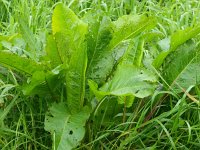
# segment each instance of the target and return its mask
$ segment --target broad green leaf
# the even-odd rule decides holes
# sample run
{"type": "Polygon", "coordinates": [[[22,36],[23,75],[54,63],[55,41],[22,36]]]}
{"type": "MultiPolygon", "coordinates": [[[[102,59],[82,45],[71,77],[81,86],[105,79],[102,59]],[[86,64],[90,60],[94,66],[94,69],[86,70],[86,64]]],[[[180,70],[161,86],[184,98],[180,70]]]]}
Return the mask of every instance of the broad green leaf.
{"type": "Polygon", "coordinates": [[[55,101],[56,100],[59,98],[59,93],[58,91],[60,90],[61,86],[64,81],[64,75],[63,71],[64,67],[61,65],[50,71],[45,72],[43,71],[35,71],[26,84],[24,83],[25,84],[21,87],[24,95],[34,95],[36,94],[43,97],[48,96],[52,97],[55,101]]]}
{"type": "Polygon", "coordinates": [[[30,77],[30,81],[22,86],[22,90],[25,96],[26,95],[34,95],[36,94],[44,97],[45,96],[50,96],[54,98],[55,101],[57,97],[58,99],[58,89],[60,88],[63,81],[62,76],[62,70],[63,70],[62,66],[58,66],[58,67],[54,69],[51,71],[46,72],[42,71],[38,71],[34,72],[31,78],[30,77]]]}
{"type": "MultiPolygon", "coordinates": [[[[131,40],[130,39],[130,43],[129,47],[124,55],[120,64],[134,65],[138,67],[140,67],[142,65],[143,55],[143,51],[144,41],[143,37],[138,36],[140,37],[135,38],[131,40]]],[[[126,107],[131,107],[134,101],[135,97],[133,96],[122,96],[118,98],[118,102],[121,104],[124,103],[126,107]]]]}
{"type": "Polygon", "coordinates": [[[196,35],[200,33],[200,24],[194,27],[189,27],[184,30],[180,30],[176,32],[176,33],[171,36],[171,42],[170,47],[171,51],[173,51],[177,49],[179,45],[180,45],[184,43],[188,40],[195,37],[196,35]]]}
{"type": "Polygon", "coordinates": [[[96,44],[91,43],[92,46],[93,45],[92,49],[90,46],[89,53],[91,54],[89,57],[89,63],[87,72],[88,78],[93,80],[99,84],[101,83],[102,84],[110,74],[112,71],[113,67],[119,60],[127,49],[129,43],[125,41],[134,37],[147,29],[151,28],[155,25],[155,21],[153,18],[149,18],[145,16],[134,16],[130,15],[128,16],[124,16],[120,18],[116,21],[112,23],[108,17],[104,17],[100,22],[99,20],[99,24],[95,23],[91,25],[89,23],[89,32],[90,30],[94,33],[90,36],[95,35],[99,35],[97,36],[92,36],[96,38],[90,38],[88,43],[89,45],[91,40],[91,42],[96,42],[96,44]]]}
{"type": "MultiPolygon", "coordinates": [[[[75,31],[71,31],[69,30],[75,28],[72,26],[74,22],[76,22],[78,18],[71,9],[68,8],[63,5],[65,4],[60,3],[58,4],[57,4],[54,10],[52,20],[52,27],[53,35],[54,35],[59,32],[60,33],[66,34],[64,35],[70,34],[75,31]]],[[[73,25],[76,26],[76,24],[73,25]]]]}
{"type": "Polygon", "coordinates": [[[82,48],[78,49],[74,54],[71,59],[68,70],[67,71],[66,78],[67,86],[66,84],[67,92],[67,98],[68,106],[72,109],[72,113],[73,112],[79,111],[83,106],[85,93],[85,78],[87,63],[87,52],[86,47],[83,42],[82,48]]]}
{"type": "Polygon", "coordinates": [[[191,86],[192,85],[196,85],[200,84],[200,75],[199,77],[200,71],[199,67],[200,61],[200,46],[196,47],[195,43],[191,42],[193,41],[188,41],[188,42],[179,47],[174,53],[171,53],[171,55],[169,55],[165,62],[165,66],[163,70],[163,76],[165,80],[166,80],[168,84],[174,91],[179,92],[183,92],[181,88],[182,88],[185,90],[191,86]]]}
{"type": "Polygon", "coordinates": [[[107,48],[112,38],[113,31],[112,28],[112,23],[109,17],[103,17],[102,21],[99,17],[97,20],[94,18],[90,19],[92,20],[91,23],[89,20],[89,32],[87,40],[88,40],[88,63],[87,74],[88,78],[94,79],[97,83],[101,82],[101,80],[106,78],[106,76],[103,70],[106,66],[111,65],[113,60],[111,59],[110,58],[110,63],[108,63],[108,58],[104,59],[106,54],[109,58],[109,52],[108,54],[107,48]],[[95,20],[94,22],[93,19],[95,20]]]}
{"type": "Polygon", "coordinates": [[[61,59],[62,64],[67,64],[65,65],[69,64],[70,58],[72,54],[74,48],[70,48],[74,45],[70,45],[70,40],[73,40],[68,38],[70,37],[67,37],[65,34],[58,32],[54,35],[56,43],[59,56],[60,56],[60,61],[61,59]]]}
{"type": "Polygon", "coordinates": [[[75,51],[81,47],[84,40],[85,40],[85,36],[87,28],[87,24],[86,24],[78,18],[72,10],[60,3],[58,4],[57,4],[54,10],[52,20],[52,26],[53,34],[55,38],[57,45],[58,51],[61,57],[63,63],[69,64],[71,57],[75,51]]]}
{"type": "Polygon", "coordinates": [[[90,91],[92,91],[92,92],[96,97],[99,101],[100,100],[105,96],[110,94],[107,92],[98,90],[98,84],[92,80],[89,79],[88,82],[89,88],[90,86],[90,91]]]}
{"type": "Polygon", "coordinates": [[[134,37],[140,33],[145,31],[145,30],[153,28],[156,24],[156,22],[155,18],[151,17],[148,17],[144,15],[125,15],[121,17],[118,20],[113,22],[114,26],[114,33],[113,38],[110,43],[109,46],[109,50],[111,50],[119,44],[120,42],[134,37]]]}
{"type": "Polygon", "coordinates": [[[69,17],[71,15],[73,16],[74,15],[72,11],[68,9],[62,4],[57,4],[54,10],[52,18],[52,27],[53,35],[54,35],[57,46],[57,49],[61,59],[62,63],[69,63],[69,61],[72,49],[74,49],[74,44],[72,44],[73,40],[74,39],[71,39],[73,31],[70,31],[70,25],[72,28],[72,25],[71,18],[69,17]],[[69,15],[68,17],[68,13],[69,15]]]}
{"type": "Polygon", "coordinates": [[[22,90],[24,95],[25,95],[40,94],[36,92],[33,92],[34,89],[38,89],[37,90],[39,89],[40,93],[45,91],[47,91],[43,89],[45,88],[39,88],[40,85],[46,85],[45,74],[43,71],[38,71],[34,72],[31,78],[30,84],[29,82],[27,85],[24,85],[22,90]]]}
{"type": "MultiPolygon", "coordinates": [[[[198,25],[194,27],[188,27],[188,28],[184,30],[180,30],[173,34],[170,39],[170,46],[169,50],[161,52],[156,58],[153,63],[153,64],[155,68],[159,68],[163,63],[165,59],[171,52],[175,51],[178,47],[179,46],[183,44],[188,40],[195,37],[196,35],[200,33],[200,25],[198,25]]],[[[167,41],[166,41],[167,43],[169,42],[167,41]]],[[[165,47],[167,47],[166,45],[165,47]]]]}
{"type": "Polygon", "coordinates": [[[66,80],[66,89],[68,106],[72,109],[71,112],[76,112],[80,110],[83,105],[84,100],[85,88],[85,75],[87,64],[87,49],[86,36],[88,32],[88,25],[79,19],[72,10],[66,7],[65,8],[63,4],[58,4],[55,9],[53,15],[52,25],[53,33],[56,39],[58,50],[61,56],[62,62],[67,65],[66,80]]]}
{"type": "Polygon", "coordinates": [[[27,74],[32,75],[35,71],[44,70],[44,66],[41,65],[32,60],[18,56],[18,55],[3,51],[0,51],[0,64],[4,65],[5,66],[10,67],[17,70],[27,74]]]}
{"type": "Polygon", "coordinates": [[[120,62],[120,64],[123,64],[126,65],[124,64],[133,65],[136,57],[136,53],[138,49],[137,48],[135,39],[131,39],[133,40],[130,40],[128,45],[129,45],[122,58],[120,62]]]}
{"type": "Polygon", "coordinates": [[[55,150],[70,150],[77,147],[80,143],[80,142],[84,137],[85,133],[85,129],[84,127],[86,122],[89,117],[89,114],[90,112],[88,107],[84,107],[81,111],[75,114],[71,114],[70,110],[71,108],[66,107],[65,103],[60,103],[58,104],[53,104],[53,105],[50,109],[50,114],[46,116],[45,123],[45,130],[46,130],[52,133],[54,143],[53,148],[54,146],[55,150]]]}
{"type": "Polygon", "coordinates": [[[144,47],[144,39],[142,37],[138,37],[136,38],[135,38],[131,40],[130,40],[129,44],[130,43],[128,48],[123,56],[121,63],[121,64],[125,64],[134,65],[140,67],[142,64],[144,50],[143,45],[144,47]]]}
{"type": "Polygon", "coordinates": [[[61,57],[62,57],[58,50],[56,43],[53,37],[51,35],[48,37],[46,49],[47,57],[50,59],[51,67],[54,68],[61,64],[62,64],[61,57]]]}
{"type": "Polygon", "coordinates": [[[91,89],[94,93],[98,99],[102,99],[103,97],[107,95],[126,96],[135,96],[141,98],[147,97],[148,96],[152,94],[155,89],[156,85],[155,83],[157,80],[155,75],[149,71],[145,69],[140,68],[132,65],[119,65],[112,79],[109,81],[104,85],[98,89],[94,82],[89,80],[89,85],[91,89]]]}

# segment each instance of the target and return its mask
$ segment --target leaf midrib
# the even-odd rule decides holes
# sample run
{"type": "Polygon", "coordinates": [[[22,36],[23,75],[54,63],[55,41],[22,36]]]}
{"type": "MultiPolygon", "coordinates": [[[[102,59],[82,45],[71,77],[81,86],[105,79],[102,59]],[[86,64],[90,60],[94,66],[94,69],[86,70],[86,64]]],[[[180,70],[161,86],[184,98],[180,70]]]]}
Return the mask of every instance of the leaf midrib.
{"type": "Polygon", "coordinates": [[[130,34],[126,37],[121,40],[116,44],[112,47],[109,49],[111,50],[115,48],[123,41],[130,38],[132,36],[143,28],[145,28],[145,25],[146,27],[149,23],[149,19],[147,22],[148,23],[146,23],[142,26],[130,34]]]}
{"type": "Polygon", "coordinates": [[[171,84],[169,88],[170,88],[176,83],[176,79],[177,81],[178,79],[181,75],[193,61],[197,56],[198,55],[200,54],[196,54],[195,57],[192,58],[189,62],[177,76],[171,84]]]}

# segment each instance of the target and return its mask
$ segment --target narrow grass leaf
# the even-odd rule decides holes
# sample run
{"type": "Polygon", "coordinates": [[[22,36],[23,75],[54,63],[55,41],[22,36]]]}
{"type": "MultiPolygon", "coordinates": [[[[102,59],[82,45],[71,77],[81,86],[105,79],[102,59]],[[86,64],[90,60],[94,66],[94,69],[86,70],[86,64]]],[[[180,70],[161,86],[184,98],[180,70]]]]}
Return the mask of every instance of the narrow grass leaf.
{"type": "Polygon", "coordinates": [[[168,137],[170,142],[173,149],[176,150],[177,149],[173,140],[171,136],[170,135],[170,134],[164,125],[158,120],[155,121],[162,127],[162,128],[165,132],[167,136],[168,137]]]}

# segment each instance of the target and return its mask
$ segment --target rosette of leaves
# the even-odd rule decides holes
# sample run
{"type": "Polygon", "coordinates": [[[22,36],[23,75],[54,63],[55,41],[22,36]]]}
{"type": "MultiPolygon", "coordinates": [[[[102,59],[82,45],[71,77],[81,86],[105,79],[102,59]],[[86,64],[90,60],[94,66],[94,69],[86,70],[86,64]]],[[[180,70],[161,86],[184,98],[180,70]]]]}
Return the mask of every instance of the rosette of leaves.
{"type": "MultiPolygon", "coordinates": [[[[30,77],[21,88],[25,95],[32,95],[37,94],[40,96],[51,96],[53,100],[57,100],[59,103],[53,103],[46,116],[45,123],[45,129],[52,134],[53,148],[59,150],[69,150],[77,147],[83,139],[85,134],[85,125],[91,111],[89,100],[85,101],[88,89],[87,82],[95,97],[100,100],[104,97],[111,95],[119,97],[134,97],[143,98],[152,94],[156,86],[157,77],[148,69],[142,65],[143,58],[144,42],[143,37],[139,35],[149,29],[153,28],[157,21],[152,17],[148,17],[144,15],[126,15],[121,17],[117,20],[113,21],[107,16],[102,13],[96,14],[88,13],[80,20],[72,10],[59,3],[54,10],[52,20],[52,35],[47,36],[46,49],[46,57],[41,61],[33,59],[21,57],[10,52],[0,51],[0,63],[5,66],[10,67],[26,74],[30,77]],[[65,89],[65,92],[61,93],[62,89],[65,89]]],[[[34,40],[28,44],[30,47],[34,40]]],[[[128,106],[132,105],[131,99],[128,106]]]]}

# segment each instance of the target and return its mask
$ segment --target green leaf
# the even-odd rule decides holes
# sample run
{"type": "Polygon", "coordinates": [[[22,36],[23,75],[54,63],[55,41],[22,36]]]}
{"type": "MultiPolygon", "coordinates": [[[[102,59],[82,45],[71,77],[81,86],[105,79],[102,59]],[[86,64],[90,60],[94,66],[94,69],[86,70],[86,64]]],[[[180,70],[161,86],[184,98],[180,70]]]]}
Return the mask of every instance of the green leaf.
{"type": "Polygon", "coordinates": [[[32,75],[35,71],[44,70],[44,66],[41,65],[32,60],[18,56],[18,55],[3,51],[0,51],[0,64],[1,64],[7,67],[10,67],[24,73],[26,73],[30,75],[32,75]]]}
{"type": "Polygon", "coordinates": [[[183,44],[184,43],[188,40],[195,37],[196,35],[200,33],[200,24],[198,25],[197,25],[194,27],[189,27],[184,30],[180,30],[176,32],[176,33],[171,36],[171,42],[170,47],[171,51],[173,51],[177,49],[179,45],[183,44]]]}
{"type": "Polygon", "coordinates": [[[188,27],[188,28],[184,30],[180,30],[173,34],[170,39],[170,49],[166,51],[161,52],[156,58],[153,63],[153,64],[155,68],[159,68],[163,63],[165,59],[171,52],[175,51],[178,47],[179,46],[183,44],[188,40],[195,37],[196,35],[200,33],[200,25],[198,25],[194,27],[188,27]]]}
{"type": "MultiPolygon", "coordinates": [[[[125,53],[120,64],[134,65],[138,67],[140,67],[142,64],[144,48],[143,49],[144,44],[144,40],[142,36],[141,38],[140,36],[131,40],[130,41],[129,47],[125,53]]],[[[134,101],[135,97],[133,96],[122,96],[118,98],[118,103],[120,104],[125,103],[123,104],[127,107],[131,107],[134,101]]]]}
{"type": "Polygon", "coordinates": [[[129,44],[130,43],[128,48],[123,56],[122,61],[121,59],[121,64],[125,64],[134,65],[140,67],[142,64],[144,49],[143,50],[144,43],[144,39],[142,37],[139,37],[135,38],[131,40],[130,40],[129,44]]]}
{"type": "Polygon", "coordinates": [[[47,42],[46,50],[47,56],[50,60],[50,61],[52,68],[54,68],[61,64],[62,64],[62,62],[61,57],[62,57],[58,50],[56,43],[56,42],[53,37],[54,36],[49,35],[47,42]]]}
{"type": "Polygon", "coordinates": [[[67,92],[67,99],[68,105],[72,110],[72,112],[76,112],[80,110],[83,106],[85,93],[85,78],[87,63],[87,52],[86,47],[83,42],[82,48],[78,49],[74,54],[71,59],[68,70],[67,71],[66,78],[67,86],[66,84],[67,92]]]}
{"type": "Polygon", "coordinates": [[[109,18],[105,17],[97,23],[89,24],[89,29],[91,35],[90,35],[88,44],[91,45],[88,54],[90,54],[88,58],[89,58],[88,70],[87,71],[88,78],[93,80],[99,84],[104,82],[106,79],[110,74],[115,64],[117,64],[119,60],[127,49],[129,43],[125,41],[134,37],[147,29],[151,28],[155,25],[155,21],[153,18],[149,18],[145,16],[137,16],[127,15],[129,16],[124,16],[120,18],[116,21],[115,22],[111,22],[109,18]],[[95,44],[91,43],[95,41],[95,44]],[[97,36],[92,36],[95,35],[97,36]]]}
{"type": "Polygon", "coordinates": [[[38,71],[34,72],[34,73],[31,78],[30,81],[22,86],[22,90],[24,95],[35,95],[35,94],[39,95],[43,97],[48,96],[50,96],[54,98],[54,100],[59,97],[57,88],[58,90],[60,86],[60,85],[63,81],[61,77],[62,75],[61,71],[63,70],[62,66],[60,66],[51,71],[46,72],[42,71],[38,71]]]}
{"type": "Polygon", "coordinates": [[[63,4],[58,4],[54,10],[52,23],[53,35],[55,36],[59,53],[61,57],[62,62],[67,65],[66,80],[66,89],[68,106],[72,109],[71,111],[75,113],[79,111],[82,107],[84,102],[85,86],[85,75],[87,64],[87,49],[86,36],[88,32],[88,25],[78,18],[72,10],[66,7],[65,8],[63,4]]]}
{"type": "Polygon", "coordinates": [[[77,147],[80,143],[80,141],[84,138],[85,132],[85,128],[84,128],[86,121],[89,117],[89,114],[90,112],[88,107],[84,107],[81,111],[75,114],[71,114],[69,110],[66,106],[65,103],[60,103],[58,104],[54,104],[50,109],[50,114],[46,116],[45,123],[45,130],[49,131],[53,135],[54,145],[53,144],[54,149],[59,150],[70,150],[77,147]]]}
{"type": "Polygon", "coordinates": [[[71,39],[64,34],[59,32],[54,35],[56,43],[58,54],[60,58],[61,63],[67,65],[68,65],[72,54],[72,52],[74,48],[70,48],[74,45],[69,45],[71,44],[70,41],[71,39]]]}
{"type": "Polygon", "coordinates": [[[112,59],[111,57],[109,64],[108,61],[109,58],[106,58],[104,57],[107,55],[109,57],[109,53],[107,50],[107,48],[112,38],[113,31],[112,27],[112,23],[110,19],[110,18],[105,16],[105,17],[102,18],[104,19],[98,18],[97,21],[94,21],[92,19],[96,20],[95,18],[90,19],[93,21],[90,22],[89,23],[89,32],[87,40],[88,42],[88,62],[87,75],[89,79],[93,79],[97,82],[99,83],[106,78],[105,72],[107,69],[109,65],[112,64],[112,59]],[[106,69],[106,70],[102,70],[105,69],[106,69]]]}
{"type": "Polygon", "coordinates": [[[131,65],[119,65],[112,79],[109,81],[98,90],[96,85],[92,82],[89,80],[89,84],[90,88],[94,93],[98,99],[102,99],[103,97],[107,95],[126,96],[135,96],[141,98],[142,98],[146,97],[150,95],[154,92],[156,85],[155,83],[157,80],[155,75],[149,71],[143,68],[141,68],[131,65]]]}
{"type": "Polygon", "coordinates": [[[168,84],[174,91],[179,92],[183,92],[181,88],[182,88],[185,90],[190,87],[189,86],[193,85],[197,85],[200,84],[200,75],[199,77],[200,71],[199,67],[200,61],[200,46],[196,47],[196,45],[194,42],[190,41],[188,41],[188,42],[179,47],[175,52],[168,56],[168,57],[165,62],[165,66],[163,70],[163,76],[165,80],[166,80],[168,84]]]}
{"type": "Polygon", "coordinates": [[[90,89],[94,95],[95,95],[98,100],[101,100],[104,96],[108,95],[108,92],[98,90],[98,84],[92,80],[89,79],[88,82],[88,86],[89,84],[90,89]]]}
{"type": "Polygon", "coordinates": [[[25,85],[24,85],[22,90],[24,95],[28,95],[37,94],[42,93],[40,92],[45,93],[43,92],[47,90],[43,90],[46,88],[38,88],[40,87],[39,86],[47,84],[45,82],[45,73],[42,71],[37,71],[35,72],[34,72],[31,78],[31,82],[25,85]],[[35,92],[33,92],[36,88],[37,90],[39,89],[39,93],[35,92]]]}
{"type": "MultiPolygon", "coordinates": [[[[66,35],[71,33],[75,31],[71,31],[69,30],[75,28],[72,26],[74,22],[76,22],[78,18],[71,9],[68,8],[63,5],[65,4],[60,3],[58,4],[57,4],[54,10],[52,18],[52,27],[53,35],[54,35],[59,32],[60,33],[62,33],[66,35]]],[[[76,24],[73,25],[76,26],[76,24]]]]}
{"type": "Polygon", "coordinates": [[[60,54],[62,62],[68,64],[69,64],[71,57],[76,50],[81,48],[82,44],[83,43],[85,39],[85,35],[87,30],[87,24],[85,23],[77,17],[73,11],[67,7],[65,7],[62,3],[58,3],[60,4],[57,4],[54,10],[52,20],[52,26],[53,34],[55,38],[57,45],[59,54],[60,54]]]}
{"type": "Polygon", "coordinates": [[[148,29],[149,29],[153,28],[156,24],[156,22],[155,18],[151,17],[148,17],[144,15],[125,15],[121,17],[117,20],[118,21],[113,22],[114,26],[114,33],[113,38],[109,45],[109,48],[107,49],[111,50],[115,47],[122,41],[129,39],[130,39],[143,32],[148,29]]]}

